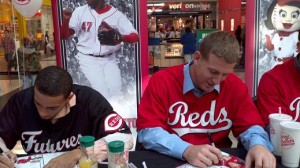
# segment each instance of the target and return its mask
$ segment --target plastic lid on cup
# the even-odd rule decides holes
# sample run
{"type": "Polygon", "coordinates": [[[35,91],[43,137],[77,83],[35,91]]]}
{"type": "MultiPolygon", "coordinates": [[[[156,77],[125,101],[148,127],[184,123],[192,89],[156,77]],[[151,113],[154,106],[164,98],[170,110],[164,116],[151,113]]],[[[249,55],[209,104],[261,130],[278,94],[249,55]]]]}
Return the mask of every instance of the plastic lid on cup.
{"type": "Polygon", "coordinates": [[[115,153],[123,152],[124,150],[124,145],[125,145],[123,141],[117,140],[115,141],[113,141],[108,143],[108,147],[110,152],[115,153]]]}
{"type": "Polygon", "coordinates": [[[94,136],[82,136],[80,139],[80,146],[83,147],[89,147],[94,146],[95,138],[94,136]]]}
{"type": "Polygon", "coordinates": [[[272,113],[273,114],[269,114],[269,119],[279,120],[280,121],[285,120],[289,121],[287,120],[292,120],[293,119],[291,115],[286,114],[272,113]]]}

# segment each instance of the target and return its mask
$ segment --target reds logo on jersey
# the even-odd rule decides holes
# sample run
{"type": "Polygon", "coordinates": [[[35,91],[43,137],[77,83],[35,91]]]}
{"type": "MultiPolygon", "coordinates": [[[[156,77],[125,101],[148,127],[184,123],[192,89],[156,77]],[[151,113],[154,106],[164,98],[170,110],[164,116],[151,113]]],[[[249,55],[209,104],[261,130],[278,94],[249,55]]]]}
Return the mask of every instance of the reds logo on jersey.
{"type": "Polygon", "coordinates": [[[24,5],[28,4],[31,0],[14,0],[15,3],[20,5],[24,5]]]}
{"type": "Polygon", "coordinates": [[[116,113],[113,113],[109,115],[105,118],[104,123],[104,131],[107,132],[115,132],[119,130],[124,124],[124,122],[121,116],[116,113]]]}

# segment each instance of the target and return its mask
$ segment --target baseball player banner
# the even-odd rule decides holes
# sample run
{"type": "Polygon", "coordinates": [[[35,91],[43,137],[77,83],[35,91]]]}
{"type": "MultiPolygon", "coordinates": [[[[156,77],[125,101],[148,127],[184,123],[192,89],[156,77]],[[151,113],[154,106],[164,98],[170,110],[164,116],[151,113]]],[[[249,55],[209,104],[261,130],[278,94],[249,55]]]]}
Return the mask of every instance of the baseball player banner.
{"type": "Polygon", "coordinates": [[[255,40],[256,44],[255,59],[255,65],[254,71],[256,78],[254,80],[255,90],[258,85],[260,79],[263,74],[277,65],[287,61],[291,58],[297,55],[297,47],[296,47],[298,40],[298,31],[300,28],[300,19],[299,15],[300,7],[300,0],[260,0],[256,2],[256,21],[255,40]]]}
{"type": "Polygon", "coordinates": [[[137,115],[137,105],[140,93],[137,93],[139,85],[139,78],[137,77],[139,64],[138,51],[138,47],[139,35],[137,31],[137,0],[61,0],[56,2],[58,7],[60,39],[62,58],[62,64],[68,71],[72,75],[74,83],[91,87],[101,93],[110,103],[117,112],[126,120],[129,127],[135,132],[135,122],[137,115]]]}

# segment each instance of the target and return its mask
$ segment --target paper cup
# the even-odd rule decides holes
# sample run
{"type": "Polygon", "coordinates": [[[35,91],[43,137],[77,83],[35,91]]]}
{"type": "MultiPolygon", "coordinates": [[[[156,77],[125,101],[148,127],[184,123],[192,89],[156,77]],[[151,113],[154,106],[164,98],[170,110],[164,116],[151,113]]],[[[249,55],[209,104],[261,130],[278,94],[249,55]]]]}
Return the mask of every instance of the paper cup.
{"type": "Polygon", "coordinates": [[[278,156],[281,156],[281,141],[280,137],[281,133],[280,126],[280,122],[285,121],[292,121],[292,116],[286,114],[282,114],[274,113],[269,115],[270,123],[270,139],[274,149],[273,153],[278,156]]]}
{"type": "Polygon", "coordinates": [[[300,124],[299,122],[291,121],[284,121],[280,123],[281,131],[281,155],[282,153],[281,160],[282,164],[287,167],[297,167],[299,166],[300,152],[300,124]]]}

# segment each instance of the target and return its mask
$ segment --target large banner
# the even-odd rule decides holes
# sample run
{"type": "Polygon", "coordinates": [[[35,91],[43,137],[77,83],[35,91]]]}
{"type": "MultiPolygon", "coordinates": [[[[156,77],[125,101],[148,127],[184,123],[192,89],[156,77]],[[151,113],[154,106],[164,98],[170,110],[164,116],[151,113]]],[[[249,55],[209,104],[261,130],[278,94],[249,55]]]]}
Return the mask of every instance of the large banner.
{"type": "MultiPolygon", "coordinates": [[[[113,85],[117,85],[121,84],[120,92],[115,92],[115,90],[108,90],[112,93],[116,93],[113,95],[105,94],[105,91],[100,91],[112,105],[115,111],[119,113],[126,121],[129,127],[135,132],[135,123],[137,115],[137,104],[141,93],[138,93],[140,89],[139,70],[140,59],[139,54],[139,49],[137,43],[131,44],[122,42],[115,47],[108,46],[104,49],[112,50],[113,52],[104,53],[104,55],[97,53],[80,53],[77,48],[80,47],[80,42],[78,45],[79,40],[86,40],[83,38],[78,36],[79,33],[74,35],[66,41],[61,38],[62,33],[61,28],[63,20],[63,10],[70,7],[73,11],[72,18],[75,10],[80,7],[86,5],[86,0],[60,0],[58,1],[52,0],[53,9],[57,7],[58,22],[59,24],[54,31],[59,31],[60,33],[56,32],[56,36],[60,39],[55,41],[61,44],[62,61],[61,64],[69,71],[73,78],[74,83],[89,86],[97,90],[97,88],[94,88],[95,84],[92,85],[92,80],[103,77],[102,72],[106,80],[110,80],[110,84],[109,88],[113,85]],[[96,56],[105,57],[106,62],[88,60],[88,61],[83,60],[85,55],[83,54],[88,54],[92,57],[96,56]],[[84,70],[84,66],[93,70],[93,77],[84,70]],[[116,76],[116,72],[120,71],[121,79],[120,81],[116,76]],[[92,66],[98,67],[97,69],[93,69],[92,66]],[[110,59],[114,59],[113,63],[110,59]],[[106,64],[112,64],[109,66],[106,64]]],[[[128,28],[131,26],[137,31],[139,31],[137,15],[138,11],[138,0],[106,0],[106,4],[110,5],[117,9],[121,14],[125,15],[130,22],[123,22],[122,24],[128,28]],[[133,24],[128,26],[127,25],[128,23],[133,24]]],[[[106,23],[102,22],[97,32],[103,29],[118,29],[115,27],[109,27],[110,23],[106,23]]],[[[90,24],[86,22],[84,29],[88,29],[90,24]]],[[[81,13],[78,18],[83,18],[85,14],[81,13]]],[[[91,47],[96,45],[93,43],[89,43],[91,47]]],[[[99,39],[98,34],[93,34],[99,39]]],[[[111,21],[116,21],[119,19],[117,18],[111,21]]],[[[98,80],[101,82],[107,82],[105,81],[98,80]]],[[[113,35],[117,36],[117,33],[113,35]]],[[[101,86],[103,83],[99,83],[101,86]]]]}
{"type": "Polygon", "coordinates": [[[256,8],[255,47],[255,75],[254,84],[256,89],[259,83],[261,76],[267,71],[271,69],[275,66],[284,62],[293,57],[297,54],[296,47],[298,40],[298,29],[300,29],[300,13],[299,15],[300,7],[300,0],[260,0],[256,2],[256,8]]]}

